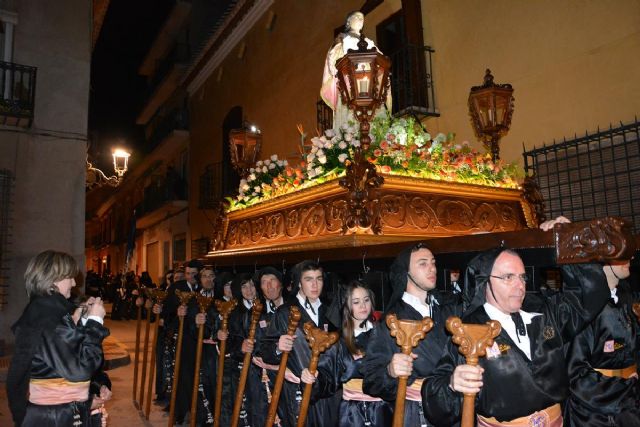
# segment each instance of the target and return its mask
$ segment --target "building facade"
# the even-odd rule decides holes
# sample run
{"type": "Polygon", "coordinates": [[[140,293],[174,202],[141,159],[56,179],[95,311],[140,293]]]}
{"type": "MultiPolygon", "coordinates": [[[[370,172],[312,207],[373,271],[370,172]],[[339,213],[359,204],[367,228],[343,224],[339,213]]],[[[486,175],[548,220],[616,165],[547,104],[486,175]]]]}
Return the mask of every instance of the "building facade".
{"type": "Polygon", "coordinates": [[[0,203],[0,337],[9,345],[14,341],[10,328],[27,304],[23,276],[29,259],[43,250],[52,249],[68,252],[82,265],[84,240],[85,170],[91,50],[91,3],[81,0],[63,0],[59,2],[41,2],[36,0],[0,1],[1,41],[2,46],[0,113],[0,172],[2,184],[0,203]]]}

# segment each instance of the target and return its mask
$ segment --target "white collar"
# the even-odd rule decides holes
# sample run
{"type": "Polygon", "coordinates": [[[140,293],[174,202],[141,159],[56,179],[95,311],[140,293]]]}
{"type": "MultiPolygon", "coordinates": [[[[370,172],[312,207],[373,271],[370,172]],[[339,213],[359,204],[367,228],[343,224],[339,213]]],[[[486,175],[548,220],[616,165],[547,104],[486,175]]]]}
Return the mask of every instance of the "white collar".
{"type": "MultiPolygon", "coordinates": [[[[483,306],[488,315],[491,319],[500,321],[501,323],[506,321],[513,322],[510,314],[506,314],[496,307],[489,302],[485,302],[483,306]]],[[[530,313],[522,310],[519,310],[524,323],[527,324],[531,324],[532,320],[535,317],[543,314],[534,312],[530,313]]]]}
{"type": "Polygon", "coordinates": [[[246,308],[250,310],[252,309],[253,305],[253,303],[249,301],[244,298],[242,298],[243,303],[246,308]]]}
{"type": "MultiPolygon", "coordinates": [[[[306,302],[308,298],[304,295],[299,292],[298,292],[297,296],[296,294],[298,300],[302,306],[306,309],[306,302]]],[[[318,308],[320,307],[322,303],[320,299],[319,298],[314,302],[309,301],[310,304],[316,312],[317,313],[318,312],[318,308]]]]}
{"type": "Polygon", "coordinates": [[[611,297],[617,305],[619,299],[617,295],[617,287],[610,290],[611,292],[611,297]]]}
{"type": "Polygon", "coordinates": [[[269,302],[273,302],[276,307],[276,308],[283,304],[283,297],[281,296],[276,300],[266,300],[267,312],[267,313],[271,313],[276,311],[272,311],[270,306],[269,302]]]}
{"type": "Polygon", "coordinates": [[[360,335],[360,334],[368,331],[372,329],[373,328],[373,324],[368,320],[367,320],[363,328],[358,327],[354,328],[354,336],[356,337],[360,335]]]}
{"type": "Polygon", "coordinates": [[[423,301],[422,301],[417,297],[405,291],[402,297],[402,300],[411,306],[417,311],[424,317],[428,317],[431,316],[431,311],[429,306],[423,301]]]}

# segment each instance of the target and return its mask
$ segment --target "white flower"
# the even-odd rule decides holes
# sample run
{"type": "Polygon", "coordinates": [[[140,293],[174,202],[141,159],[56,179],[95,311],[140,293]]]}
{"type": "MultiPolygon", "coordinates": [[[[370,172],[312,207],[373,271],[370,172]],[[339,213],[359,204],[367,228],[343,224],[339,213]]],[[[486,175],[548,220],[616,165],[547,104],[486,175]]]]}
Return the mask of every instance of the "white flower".
{"type": "Polygon", "coordinates": [[[338,155],[338,159],[340,163],[344,163],[348,156],[346,153],[341,153],[343,154],[338,155]]]}
{"type": "Polygon", "coordinates": [[[316,176],[316,170],[312,168],[308,170],[308,174],[309,178],[312,178],[316,176]]]}
{"type": "Polygon", "coordinates": [[[275,162],[278,161],[278,157],[277,154],[273,154],[270,159],[275,162]]]}
{"type": "Polygon", "coordinates": [[[268,170],[267,166],[263,166],[262,171],[263,173],[267,173],[268,171],[268,170]]]}
{"type": "Polygon", "coordinates": [[[353,146],[356,147],[360,147],[360,141],[358,140],[353,140],[352,143],[353,146]]]}
{"type": "Polygon", "coordinates": [[[263,161],[260,160],[256,162],[256,166],[259,167],[261,167],[263,165],[263,161]]]}
{"type": "Polygon", "coordinates": [[[278,167],[283,167],[285,165],[284,161],[280,160],[279,160],[276,162],[278,167]]]}
{"type": "Polygon", "coordinates": [[[318,159],[321,164],[326,164],[327,160],[326,156],[320,156],[318,159]]]}
{"type": "Polygon", "coordinates": [[[333,138],[335,135],[335,131],[332,129],[327,129],[325,132],[326,137],[331,138],[333,138]]]}
{"type": "Polygon", "coordinates": [[[344,136],[344,141],[349,142],[352,140],[353,136],[354,135],[350,133],[346,133],[344,136]]]}
{"type": "Polygon", "coordinates": [[[275,169],[276,168],[276,164],[274,163],[270,163],[272,164],[269,164],[268,168],[271,170],[275,169]]]}
{"type": "Polygon", "coordinates": [[[311,153],[315,153],[320,149],[317,146],[313,146],[310,151],[311,153]]]}
{"type": "Polygon", "coordinates": [[[339,148],[344,150],[345,149],[347,148],[347,143],[343,141],[341,141],[338,145],[339,148]]]}
{"type": "Polygon", "coordinates": [[[309,163],[313,162],[313,161],[316,157],[317,156],[313,153],[311,153],[307,155],[307,162],[309,163]]]}
{"type": "Polygon", "coordinates": [[[249,172],[250,170],[250,173],[254,174],[253,173],[255,172],[255,168],[250,168],[249,172]]]}
{"type": "Polygon", "coordinates": [[[319,157],[326,155],[325,154],[323,150],[321,149],[319,149],[316,154],[319,157]]]}
{"type": "Polygon", "coordinates": [[[285,159],[283,162],[283,164],[284,166],[288,166],[288,160],[285,159]]]}
{"type": "Polygon", "coordinates": [[[252,173],[248,176],[248,180],[249,182],[252,181],[256,180],[256,177],[254,173],[252,173]]]}
{"type": "Polygon", "coordinates": [[[269,159],[265,159],[267,160],[264,160],[264,165],[269,166],[271,162],[269,159]]]}
{"type": "Polygon", "coordinates": [[[341,129],[347,131],[345,130],[349,129],[349,127],[347,123],[344,123],[341,125],[341,129]]]}
{"type": "Polygon", "coordinates": [[[249,185],[245,183],[244,185],[241,185],[241,190],[244,192],[248,191],[249,189],[250,191],[250,187],[249,185]]]}
{"type": "Polygon", "coordinates": [[[316,175],[318,175],[322,174],[323,170],[324,169],[320,166],[319,166],[315,168],[316,175]]]}
{"type": "Polygon", "coordinates": [[[259,186],[254,186],[254,192],[256,193],[260,193],[261,191],[261,187],[259,186]]]}

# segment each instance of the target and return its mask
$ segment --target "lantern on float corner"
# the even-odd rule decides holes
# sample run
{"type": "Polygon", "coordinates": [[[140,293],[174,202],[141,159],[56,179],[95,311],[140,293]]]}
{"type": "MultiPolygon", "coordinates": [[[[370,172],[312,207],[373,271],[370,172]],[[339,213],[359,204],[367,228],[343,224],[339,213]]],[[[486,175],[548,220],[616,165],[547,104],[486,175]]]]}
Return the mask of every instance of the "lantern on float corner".
{"type": "Polygon", "coordinates": [[[500,138],[508,132],[510,127],[514,106],[513,87],[509,84],[498,84],[494,83],[491,71],[487,68],[484,79],[484,84],[481,86],[475,86],[471,88],[468,101],[469,111],[476,136],[481,139],[485,147],[490,152],[494,162],[499,160],[499,144],[500,138]]]}
{"type": "Polygon", "coordinates": [[[241,177],[245,177],[248,171],[256,162],[261,150],[262,135],[259,129],[252,125],[246,125],[242,128],[238,129],[234,129],[229,132],[229,146],[232,164],[241,177]]]}

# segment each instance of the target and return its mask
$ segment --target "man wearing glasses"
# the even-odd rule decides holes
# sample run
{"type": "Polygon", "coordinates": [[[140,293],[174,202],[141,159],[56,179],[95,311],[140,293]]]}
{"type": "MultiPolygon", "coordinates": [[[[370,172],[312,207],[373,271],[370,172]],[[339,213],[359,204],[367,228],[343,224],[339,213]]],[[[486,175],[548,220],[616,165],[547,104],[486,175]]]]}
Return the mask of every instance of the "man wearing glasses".
{"type": "MultiPolygon", "coordinates": [[[[486,427],[501,426],[531,426],[560,427],[563,423],[560,405],[567,397],[569,384],[565,353],[566,346],[600,311],[610,296],[602,266],[593,264],[563,266],[564,291],[550,298],[534,299],[526,297],[526,277],[523,261],[515,251],[500,248],[480,253],[468,264],[465,281],[465,306],[464,323],[483,324],[491,319],[500,321],[502,329],[493,346],[487,349],[487,358],[481,358],[478,366],[467,365],[454,344],[449,342],[433,376],[426,379],[422,391],[422,402],[428,418],[437,425],[455,425],[460,419],[462,393],[478,393],[475,405],[478,426],[486,427]],[[523,302],[528,310],[523,310],[523,302]]],[[[556,222],[569,222],[564,217],[541,224],[543,230],[551,229],[556,222]]]]}

